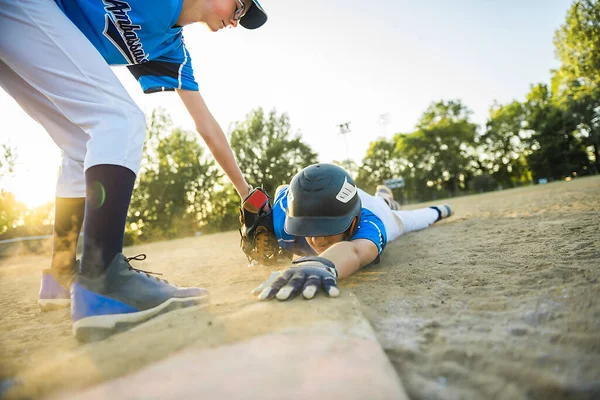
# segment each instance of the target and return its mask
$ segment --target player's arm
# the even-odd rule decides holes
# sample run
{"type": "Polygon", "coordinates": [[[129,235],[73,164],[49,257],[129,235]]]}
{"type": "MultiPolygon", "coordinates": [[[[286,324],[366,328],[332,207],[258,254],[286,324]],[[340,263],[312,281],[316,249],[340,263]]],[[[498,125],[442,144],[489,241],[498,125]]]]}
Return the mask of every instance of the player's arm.
{"type": "Polygon", "coordinates": [[[320,254],[320,257],[327,259],[335,265],[339,280],[349,276],[361,268],[373,262],[379,255],[378,247],[371,240],[365,239],[356,239],[351,241],[345,241],[336,243],[320,254]]]}
{"type": "Polygon", "coordinates": [[[177,92],[194,121],[196,129],[206,143],[213,156],[232,182],[242,199],[246,198],[249,193],[249,188],[247,183],[240,170],[228,141],[223,131],[212,115],[202,97],[198,91],[183,90],[177,89],[177,92]]]}
{"type": "Polygon", "coordinates": [[[144,92],[149,93],[176,90],[195,123],[196,129],[202,137],[216,160],[232,182],[243,200],[249,193],[248,186],[238,166],[228,141],[219,125],[210,112],[198,90],[198,86],[194,78],[190,55],[183,43],[183,38],[180,34],[180,41],[166,53],[145,63],[127,66],[129,70],[139,82],[144,92]]]}
{"type": "Polygon", "coordinates": [[[356,239],[349,242],[340,242],[333,245],[318,256],[303,257],[293,261],[291,266],[282,272],[274,274],[253,291],[262,300],[267,300],[275,298],[282,300],[288,300],[301,293],[307,299],[312,299],[320,288],[330,297],[338,297],[340,292],[337,286],[337,280],[349,276],[360,268],[373,262],[379,254],[379,250],[376,244],[367,239],[356,239]]]}
{"type": "Polygon", "coordinates": [[[305,257],[293,261],[291,266],[277,275],[272,274],[267,280],[254,290],[261,300],[276,298],[280,300],[287,300],[294,297],[300,293],[307,299],[312,299],[320,288],[330,297],[339,297],[339,290],[337,286],[337,280],[349,276],[360,268],[374,262],[383,251],[386,241],[385,229],[382,221],[375,215],[369,211],[363,209],[362,218],[362,223],[354,234],[352,241],[342,241],[334,244],[317,256],[305,257]]]}

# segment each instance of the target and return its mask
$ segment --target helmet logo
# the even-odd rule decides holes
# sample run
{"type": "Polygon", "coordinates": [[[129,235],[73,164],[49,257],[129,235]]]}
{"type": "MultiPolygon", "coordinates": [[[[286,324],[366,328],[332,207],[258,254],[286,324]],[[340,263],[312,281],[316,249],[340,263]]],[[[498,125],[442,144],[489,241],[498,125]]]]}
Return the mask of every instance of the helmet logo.
{"type": "Polygon", "coordinates": [[[345,177],[343,186],[342,187],[336,196],[337,200],[343,203],[348,203],[357,193],[357,189],[355,186],[348,182],[346,177],[345,177]]]}

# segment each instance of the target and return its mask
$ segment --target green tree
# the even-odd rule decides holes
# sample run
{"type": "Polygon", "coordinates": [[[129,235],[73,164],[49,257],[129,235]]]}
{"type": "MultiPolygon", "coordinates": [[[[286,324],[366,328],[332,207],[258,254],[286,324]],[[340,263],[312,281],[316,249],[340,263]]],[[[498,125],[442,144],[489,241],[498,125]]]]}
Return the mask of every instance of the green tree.
{"type": "Polygon", "coordinates": [[[14,167],[16,160],[16,154],[14,149],[7,144],[2,144],[0,152],[0,177],[13,172],[14,167]]]}
{"type": "Polygon", "coordinates": [[[551,93],[547,86],[542,83],[532,87],[524,106],[526,111],[526,128],[530,131],[531,135],[528,140],[530,151],[527,158],[529,168],[532,172],[534,179],[544,178],[549,179],[560,179],[573,174],[585,174],[590,165],[585,146],[578,136],[577,121],[575,115],[562,105],[555,102],[551,93]]]}
{"type": "MultiPolygon", "coordinates": [[[[0,235],[2,235],[10,229],[15,228],[26,208],[22,203],[18,202],[13,194],[8,192],[3,189],[0,189],[0,235]]],[[[12,148],[7,144],[3,144],[0,153],[0,179],[1,179],[8,174],[12,174],[16,159],[16,154],[14,148],[12,148]]]]}
{"type": "Polygon", "coordinates": [[[384,138],[380,138],[370,144],[365,156],[362,160],[361,166],[358,171],[358,175],[356,179],[357,186],[370,193],[374,193],[377,185],[382,184],[384,180],[398,177],[399,171],[397,163],[397,157],[395,153],[395,142],[384,138]]]}
{"type": "Polygon", "coordinates": [[[567,14],[565,23],[559,27],[555,33],[554,41],[557,55],[561,63],[561,73],[566,80],[579,80],[582,86],[591,88],[600,86],[600,3],[596,0],[578,0],[573,2],[567,14]]]}
{"type": "Polygon", "coordinates": [[[591,156],[589,158],[594,160],[593,165],[593,169],[589,173],[600,173],[600,87],[594,90],[590,90],[575,96],[571,97],[564,107],[572,113],[577,125],[575,134],[581,139],[583,145],[590,150],[591,156]]]}
{"type": "Polygon", "coordinates": [[[231,146],[242,172],[252,186],[262,186],[269,194],[273,194],[277,186],[288,183],[297,171],[311,164],[318,162],[317,154],[308,145],[304,143],[299,135],[292,136],[289,118],[286,114],[277,115],[276,110],[272,110],[266,116],[262,108],[257,108],[248,114],[245,121],[237,122],[231,133],[231,146]]]}
{"type": "MultiPolygon", "coordinates": [[[[479,139],[480,147],[479,161],[481,172],[489,175],[496,183],[506,187],[512,187],[528,181],[529,176],[526,163],[525,154],[528,147],[526,141],[529,134],[525,129],[526,112],[523,104],[517,101],[504,105],[494,104],[490,110],[490,116],[486,124],[486,130],[479,139]]],[[[484,186],[482,178],[478,178],[479,186],[489,188],[490,183],[486,181],[484,186]]]]}
{"type": "Polygon", "coordinates": [[[420,120],[414,133],[395,136],[396,144],[396,150],[401,165],[409,169],[410,174],[403,174],[405,181],[409,179],[417,184],[416,188],[419,194],[419,199],[428,192],[428,187],[446,191],[449,195],[456,195],[458,191],[466,189],[468,180],[476,167],[475,156],[475,149],[477,133],[477,126],[470,121],[471,111],[458,100],[433,102],[424,113],[420,120]]]}
{"type": "Polygon", "coordinates": [[[561,63],[560,68],[554,73],[552,90],[557,101],[574,116],[578,134],[581,138],[583,144],[591,149],[592,156],[595,161],[593,167],[594,172],[600,172],[600,3],[596,0],[579,0],[574,2],[567,13],[565,23],[559,27],[555,33],[554,41],[557,55],[561,63]]]}
{"type": "Polygon", "coordinates": [[[332,161],[332,164],[337,165],[345,169],[352,177],[356,177],[359,171],[359,167],[356,162],[351,159],[347,159],[340,161],[336,160],[332,161]]]}
{"type": "Polygon", "coordinates": [[[0,235],[4,235],[10,230],[15,228],[19,225],[21,218],[26,213],[26,206],[22,203],[18,201],[12,193],[2,190],[0,193],[0,235]]]}
{"type": "Polygon", "coordinates": [[[206,233],[211,233],[237,229],[240,227],[240,223],[239,219],[240,213],[239,209],[240,201],[239,195],[231,183],[227,183],[221,188],[214,192],[211,198],[211,210],[210,214],[207,218],[206,223],[202,231],[206,233]]]}
{"type": "Polygon", "coordinates": [[[144,152],[144,160],[132,198],[128,221],[128,239],[142,241],[173,238],[192,234],[205,225],[209,218],[212,209],[211,202],[215,187],[222,174],[212,159],[207,157],[195,134],[173,127],[169,117],[161,110],[155,110],[150,117],[144,152]]]}

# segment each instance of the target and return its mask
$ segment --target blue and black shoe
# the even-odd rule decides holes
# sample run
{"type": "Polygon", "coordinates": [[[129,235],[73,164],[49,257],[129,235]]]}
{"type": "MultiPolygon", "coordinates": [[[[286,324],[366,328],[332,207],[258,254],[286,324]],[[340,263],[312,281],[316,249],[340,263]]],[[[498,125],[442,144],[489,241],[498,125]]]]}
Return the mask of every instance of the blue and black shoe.
{"type": "Polygon", "coordinates": [[[73,324],[73,333],[79,342],[86,342],[103,339],[115,333],[129,329],[159,315],[178,309],[199,305],[208,304],[210,300],[210,296],[207,290],[200,288],[179,288],[164,280],[151,275],[152,273],[134,268],[128,262],[132,260],[142,260],[146,258],[145,253],[128,259],[122,253],[118,253],[101,276],[94,278],[89,278],[80,274],[77,282],[71,287],[71,312],[73,324]]]}
{"type": "Polygon", "coordinates": [[[62,308],[66,308],[71,305],[70,288],[71,284],[74,282],[78,265],[77,263],[73,269],[68,271],[59,272],[53,269],[46,269],[42,271],[42,276],[39,294],[38,303],[42,311],[48,311],[62,308]]]}

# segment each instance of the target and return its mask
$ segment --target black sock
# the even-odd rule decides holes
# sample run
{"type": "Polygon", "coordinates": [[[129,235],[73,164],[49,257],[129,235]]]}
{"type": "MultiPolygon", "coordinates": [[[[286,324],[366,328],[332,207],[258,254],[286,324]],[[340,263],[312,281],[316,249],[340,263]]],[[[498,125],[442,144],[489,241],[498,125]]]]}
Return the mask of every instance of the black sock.
{"type": "Polygon", "coordinates": [[[86,197],[83,245],[83,252],[81,262],[81,273],[87,277],[96,277],[101,275],[116,254],[122,252],[125,226],[127,213],[131,198],[136,176],[130,169],[120,166],[103,164],[91,167],[85,172],[87,197],[86,197]]]}
{"type": "Polygon", "coordinates": [[[442,218],[442,212],[439,207],[435,206],[433,206],[429,207],[437,211],[438,215],[438,217],[435,222],[437,222],[441,220],[442,218]]]}
{"type": "Polygon", "coordinates": [[[71,275],[77,272],[73,269],[76,259],[77,242],[80,234],[84,216],[85,204],[85,198],[61,198],[57,197],[55,200],[55,215],[53,233],[53,243],[51,269],[60,275],[71,275]]]}

